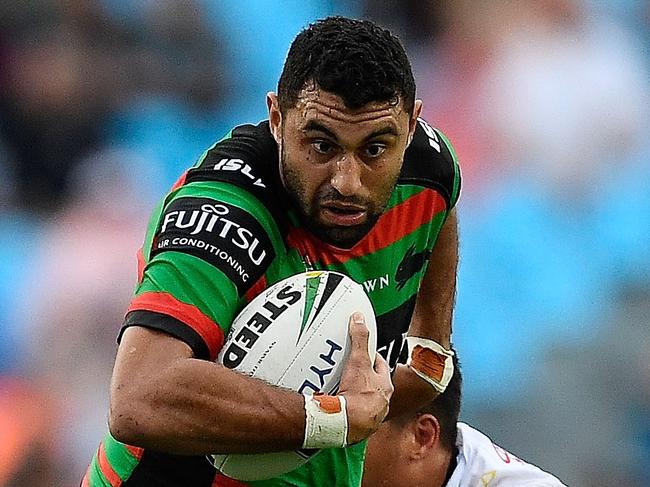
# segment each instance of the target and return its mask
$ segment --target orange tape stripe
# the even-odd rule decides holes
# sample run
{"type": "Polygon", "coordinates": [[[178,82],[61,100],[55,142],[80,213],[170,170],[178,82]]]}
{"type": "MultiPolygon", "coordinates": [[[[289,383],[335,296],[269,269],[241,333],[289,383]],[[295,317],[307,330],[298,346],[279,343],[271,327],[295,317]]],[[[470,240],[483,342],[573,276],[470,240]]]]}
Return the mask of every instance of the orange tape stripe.
{"type": "Polygon", "coordinates": [[[442,380],[444,372],[446,357],[428,348],[416,345],[413,350],[411,360],[411,367],[412,367],[425,375],[439,382],[442,380]]]}
{"type": "Polygon", "coordinates": [[[340,400],[338,396],[326,395],[314,395],[313,398],[318,402],[320,409],[329,414],[332,414],[341,412],[342,408],[340,400]]]}

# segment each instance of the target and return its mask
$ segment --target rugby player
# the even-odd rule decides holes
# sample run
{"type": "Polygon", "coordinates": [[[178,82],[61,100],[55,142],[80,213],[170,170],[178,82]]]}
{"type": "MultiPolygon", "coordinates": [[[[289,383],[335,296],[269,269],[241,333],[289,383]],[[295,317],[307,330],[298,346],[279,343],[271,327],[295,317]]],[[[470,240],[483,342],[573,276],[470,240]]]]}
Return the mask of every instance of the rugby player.
{"type": "Polygon", "coordinates": [[[443,391],[453,372],[450,338],[458,256],[456,205],[460,189],[460,173],[454,152],[444,135],[419,118],[422,102],[416,99],[411,63],[395,35],[371,22],[332,16],[309,26],[293,40],[275,93],[267,94],[268,121],[237,127],[213,146],[178,181],[153,212],[139,257],[139,279],[120,334],[110,393],[109,431],[101,443],[82,481],[87,486],[195,486],[242,485],[219,474],[204,456],[215,453],[255,453],[309,448],[322,450],[303,466],[278,478],[255,482],[250,485],[358,486],[361,480],[366,438],[377,429],[389,412],[413,411],[443,391]],[[362,319],[350,321],[352,352],[338,392],[327,400],[337,408],[321,408],[322,398],[281,389],[232,371],[214,362],[235,315],[256,295],[279,280],[308,269],[328,269],[344,272],[365,286],[377,316],[379,353],[374,366],[365,352],[367,330],[362,319]]]}

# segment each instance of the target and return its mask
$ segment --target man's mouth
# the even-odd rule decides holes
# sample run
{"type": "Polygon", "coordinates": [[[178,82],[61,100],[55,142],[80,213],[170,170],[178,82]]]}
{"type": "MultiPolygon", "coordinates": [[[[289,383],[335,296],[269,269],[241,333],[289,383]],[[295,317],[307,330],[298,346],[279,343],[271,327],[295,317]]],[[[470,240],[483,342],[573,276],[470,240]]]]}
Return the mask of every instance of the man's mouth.
{"type": "Polygon", "coordinates": [[[360,205],[336,202],[328,202],[321,204],[321,218],[325,224],[337,226],[353,226],[361,224],[365,222],[367,218],[367,209],[360,205]]]}

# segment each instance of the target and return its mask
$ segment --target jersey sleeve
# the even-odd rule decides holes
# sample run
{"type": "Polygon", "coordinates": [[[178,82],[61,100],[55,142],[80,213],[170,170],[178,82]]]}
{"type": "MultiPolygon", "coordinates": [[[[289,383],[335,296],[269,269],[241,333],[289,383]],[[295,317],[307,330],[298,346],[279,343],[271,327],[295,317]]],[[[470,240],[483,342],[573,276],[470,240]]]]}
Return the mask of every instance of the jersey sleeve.
{"type": "Polygon", "coordinates": [[[432,127],[423,119],[419,118],[413,139],[405,154],[404,166],[400,178],[400,183],[411,183],[431,188],[440,193],[445,200],[447,214],[456,204],[460,195],[461,183],[461,172],[457,157],[452,145],[446,136],[439,130],[432,127]]]}
{"type": "Polygon", "coordinates": [[[491,439],[481,432],[464,423],[458,423],[459,444],[457,445],[460,452],[455,470],[452,474],[449,485],[493,485],[503,487],[517,487],[521,486],[538,487],[566,487],[558,478],[536,466],[521,459],[494,443],[491,439]]]}
{"type": "Polygon", "coordinates": [[[282,239],[275,220],[268,208],[256,197],[244,188],[226,180],[193,178],[172,191],[156,209],[151,219],[140,258],[141,271],[133,299],[128,309],[120,336],[127,327],[135,325],[161,330],[186,342],[192,349],[196,358],[214,360],[222,346],[233,319],[246,302],[246,294],[263,280],[265,272],[283,248],[282,239]]]}

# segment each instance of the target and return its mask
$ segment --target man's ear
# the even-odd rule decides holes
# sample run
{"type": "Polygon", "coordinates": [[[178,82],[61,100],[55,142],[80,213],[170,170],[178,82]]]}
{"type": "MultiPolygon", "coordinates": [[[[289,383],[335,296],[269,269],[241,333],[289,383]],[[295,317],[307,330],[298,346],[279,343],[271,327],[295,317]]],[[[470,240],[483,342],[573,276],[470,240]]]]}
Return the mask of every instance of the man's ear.
{"type": "Polygon", "coordinates": [[[278,145],[280,142],[281,127],[282,121],[282,116],[279,105],[277,94],[273,92],[268,92],[266,98],[269,118],[270,130],[275,140],[278,145]]]}
{"type": "Polygon", "coordinates": [[[412,453],[412,458],[420,459],[430,454],[431,451],[437,448],[440,438],[440,425],[436,417],[430,414],[420,414],[412,425],[414,442],[415,444],[412,453]]]}
{"type": "Polygon", "coordinates": [[[420,117],[422,109],[422,100],[416,98],[414,105],[413,112],[409,121],[409,126],[408,145],[410,145],[414,135],[415,130],[417,126],[417,119],[420,117]]]}

